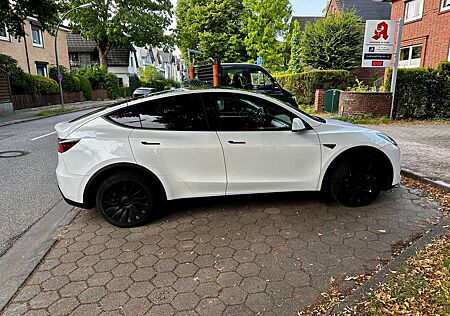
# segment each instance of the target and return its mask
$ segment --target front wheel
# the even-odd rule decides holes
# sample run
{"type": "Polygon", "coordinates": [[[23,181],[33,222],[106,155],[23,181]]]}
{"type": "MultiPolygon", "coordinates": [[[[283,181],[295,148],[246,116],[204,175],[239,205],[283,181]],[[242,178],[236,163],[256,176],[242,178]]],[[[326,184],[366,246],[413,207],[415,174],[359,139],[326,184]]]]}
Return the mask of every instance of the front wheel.
{"type": "Polygon", "coordinates": [[[96,197],[96,204],[97,208],[105,219],[110,223],[119,227],[133,227],[141,225],[147,222],[153,214],[155,197],[151,184],[136,173],[130,172],[123,172],[112,175],[101,183],[98,189],[96,197]]]}
{"type": "Polygon", "coordinates": [[[356,154],[356,155],[349,157],[340,163],[335,170],[331,178],[330,185],[330,191],[333,198],[345,206],[352,207],[359,207],[368,205],[374,201],[379,195],[381,190],[380,181],[382,175],[382,171],[375,158],[368,154],[356,154]]]}

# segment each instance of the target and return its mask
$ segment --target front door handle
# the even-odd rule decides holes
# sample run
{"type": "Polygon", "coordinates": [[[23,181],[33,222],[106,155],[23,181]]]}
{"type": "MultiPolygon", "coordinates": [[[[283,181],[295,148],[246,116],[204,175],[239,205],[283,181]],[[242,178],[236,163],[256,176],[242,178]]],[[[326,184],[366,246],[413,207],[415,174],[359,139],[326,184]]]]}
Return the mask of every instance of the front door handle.
{"type": "Polygon", "coordinates": [[[141,143],[142,145],[151,146],[153,145],[154,146],[160,145],[161,144],[157,142],[153,142],[141,141],[141,143]]]}
{"type": "Polygon", "coordinates": [[[238,141],[228,141],[229,144],[246,144],[246,142],[238,141]]]}

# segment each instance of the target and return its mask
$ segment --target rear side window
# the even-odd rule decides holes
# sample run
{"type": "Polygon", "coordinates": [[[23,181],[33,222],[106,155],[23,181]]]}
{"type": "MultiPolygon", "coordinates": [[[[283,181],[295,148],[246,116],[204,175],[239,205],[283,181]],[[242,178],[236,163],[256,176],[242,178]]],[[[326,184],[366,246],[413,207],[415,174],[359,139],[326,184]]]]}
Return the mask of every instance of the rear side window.
{"type": "Polygon", "coordinates": [[[200,96],[198,95],[187,95],[175,96],[146,101],[138,104],[129,108],[123,109],[110,115],[108,118],[116,123],[130,127],[149,129],[186,131],[204,131],[208,130],[208,124],[202,102],[200,96]]]}

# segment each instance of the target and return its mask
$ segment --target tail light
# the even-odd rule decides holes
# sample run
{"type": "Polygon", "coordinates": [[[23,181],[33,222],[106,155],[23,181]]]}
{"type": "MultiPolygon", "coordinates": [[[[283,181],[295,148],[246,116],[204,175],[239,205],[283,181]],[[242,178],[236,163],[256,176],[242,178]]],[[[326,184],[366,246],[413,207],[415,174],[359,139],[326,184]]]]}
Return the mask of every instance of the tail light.
{"type": "Polygon", "coordinates": [[[59,143],[58,151],[59,153],[63,153],[67,151],[77,144],[80,140],[78,139],[58,139],[58,145],[59,143]]]}

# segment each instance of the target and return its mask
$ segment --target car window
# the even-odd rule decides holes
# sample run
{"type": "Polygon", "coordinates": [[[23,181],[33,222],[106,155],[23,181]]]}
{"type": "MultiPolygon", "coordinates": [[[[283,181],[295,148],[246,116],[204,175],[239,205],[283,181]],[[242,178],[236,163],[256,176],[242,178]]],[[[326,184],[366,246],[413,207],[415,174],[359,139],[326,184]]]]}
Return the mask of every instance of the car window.
{"type": "Polygon", "coordinates": [[[255,90],[272,90],[274,86],[272,79],[265,72],[255,69],[223,68],[222,79],[221,85],[224,87],[231,87],[240,89],[255,90]]]}
{"type": "Polygon", "coordinates": [[[292,113],[277,105],[268,101],[255,97],[244,95],[222,94],[214,93],[205,95],[205,104],[207,104],[208,112],[214,113],[218,122],[218,129],[224,131],[244,131],[267,130],[290,130],[292,127],[292,121],[296,116],[292,113]]]}
{"type": "Polygon", "coordinates": [[[137,112],[135,107],[128,107],[114,112],[106,117],[109,120],[124,126],[129,127],[139,128],[142,126],[138,112],[137,112]]]}

